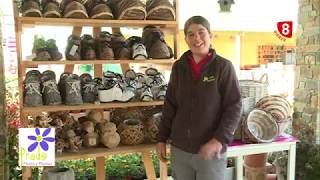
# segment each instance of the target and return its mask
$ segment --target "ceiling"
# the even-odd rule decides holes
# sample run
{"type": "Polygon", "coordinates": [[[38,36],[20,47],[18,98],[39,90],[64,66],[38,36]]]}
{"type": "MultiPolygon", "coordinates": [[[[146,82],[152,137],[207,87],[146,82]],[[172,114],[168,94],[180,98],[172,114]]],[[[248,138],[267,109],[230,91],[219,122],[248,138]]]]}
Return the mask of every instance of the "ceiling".
{"type": "MultiPolygon", "coordinates": [[[[294,31],[296,30],[298,11],[298,0],[233,0],[236,2],[231,7],[231,13],[221,13],[219,5],[217,0],[179,0],[180,11],[179,26],[182,30],[185,21],[190,17],[196,15],[201,15],[207,18],[210,22],[213,30],[220,31],[244,31],[267,32],[273,32],[276,28],[276,23],[280,21],[293,21],[294,31]]],[[[2,11],[4,15],[12,16],[12,9],[11,0],[0,0],[0,11],[2,11]]]]}

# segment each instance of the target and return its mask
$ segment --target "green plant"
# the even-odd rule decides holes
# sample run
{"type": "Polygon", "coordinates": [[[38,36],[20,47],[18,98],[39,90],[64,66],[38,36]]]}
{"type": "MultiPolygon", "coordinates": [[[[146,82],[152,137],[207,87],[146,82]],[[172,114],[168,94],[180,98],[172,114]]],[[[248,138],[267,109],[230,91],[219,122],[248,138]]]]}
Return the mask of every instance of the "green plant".
{"type": "Polygon", "coordinates": [[[95,161],[92,159],[86,159],[84,160],[66,160],[57,162],[57,165],[55,166],[61,167],[65,167],[73,169],[76,179],[90,179],[95,178],[96,171],[95,166],[95,161]]]}
{"type": "Polygon", "coordinates": [[[8,152],[6,160],[3,162],[8,166],[9,170],[9,178],[12,179],[21,179],[21,169],[18,165],[18,129],[20,126],[19,110],[17,86],[15,86],[16,79],[10,80],[6,80],[6,104],[7,104],[5,112],[5,119],[7,120],[8,124],[8,129],[7,133],[8,141],[8,152]]]}
{"type": "Polygon", "coordinates": [[[299,139],[301,141],[297,143],[296,160],[296,179],[299,180],[316,180],[320,179],[320,145],[315,143],[314,139],[315,135],[314,133],[315,133],[312,123],[309,124],[305,122],[297,122],[295,125],[297,126],[293,129],[298,129],[297,133],[296,131],[296,135],[299,139]]]}
{"type": "Polygon", "coordinates": [[[33,46],[32,52],[35,53],[36,53],[47,48],[47,43],[45,39],[43,39],[45,38],[39,35],[35,35],[34,37],[33,46]]]}
{"type": "MultiPolygon", "coordinates": [[[[110,156],[106,157],[105,161],[106,167],[105,166],[106,171],[106,175],[108,179],[114,179],[121,180],[130,177],[134,179],[146,179],[146,174],[143,162],[142,157],[139,153],[133,153],[131,154],[123,154],[110,156]]],[[[87,159],[85,160],[69,160],[61,161],[57,162],[57,166],[62,167],[68,167],[73,169],[75,173],[76,179],[94,179],[96,174],[95,165],[95,161],[92,159],[87,159]]],[[[160,167],[158,158],[155,152],[152,152],[152,158],[153,162],[156,172],[156,177],[160,175],[160,167]]],[[[169,167],[168,174],[170,174],[170,165],[169,167]]]]}

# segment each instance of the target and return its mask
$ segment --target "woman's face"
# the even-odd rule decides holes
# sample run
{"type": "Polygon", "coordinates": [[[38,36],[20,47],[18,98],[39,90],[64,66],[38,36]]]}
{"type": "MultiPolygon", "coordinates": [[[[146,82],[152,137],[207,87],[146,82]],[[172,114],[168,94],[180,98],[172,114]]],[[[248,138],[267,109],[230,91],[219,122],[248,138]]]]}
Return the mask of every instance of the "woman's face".
{"type": "Polygon", "coordinates": [[[192,24],[188,27],[187,32],[185,39],[187,44],[188,44],[189,48],[194,55],[203,56],[208,54],[209,49],[211,41],[211,34],[205,27],[200,24],[192,24]]]}

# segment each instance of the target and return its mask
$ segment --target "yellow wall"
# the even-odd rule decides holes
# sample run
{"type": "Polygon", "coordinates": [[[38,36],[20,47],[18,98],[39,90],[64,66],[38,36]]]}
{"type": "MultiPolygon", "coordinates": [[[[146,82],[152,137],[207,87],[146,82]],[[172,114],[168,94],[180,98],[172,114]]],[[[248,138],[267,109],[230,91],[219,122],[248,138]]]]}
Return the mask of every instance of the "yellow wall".
{"type": "Polygon", "coordinates": [[[259,45],[276,45],[295,46],[296,44],[296,39],[295,35],[291,38],[284,41],[280,40],[273,32],[243,32],[241,35],[241,66],[246,65],[255,65],[259,64],[257,57],[257,49],[259,45]]]}
{"type": "MultiPolygon", "coordinates": [[[[295,35],[291,38],[285,41],[281,41],[273,32],[246,32],[224,31],[216,31],[212,33],[212,45],[215,49],[218,54],[234,62],[235,62],[236,58],[236,35],[239,34],[241,38],[240,64],[241,66],[248,65],[258,65],[259,63],[257,57],[257,49],[259,45],[280,45],[295,46],[296,42],[296,38],[295,35]]],[[[188,50],[188,46],[186,44],[184,39],[184,35],[183,31],[180,31],[180,55],[187,50],[188,50]]],[[[172,40],[167,42],[173,47],[172,40]]],[[[166,39],[172,39],[171,37],[166,39]]]]}

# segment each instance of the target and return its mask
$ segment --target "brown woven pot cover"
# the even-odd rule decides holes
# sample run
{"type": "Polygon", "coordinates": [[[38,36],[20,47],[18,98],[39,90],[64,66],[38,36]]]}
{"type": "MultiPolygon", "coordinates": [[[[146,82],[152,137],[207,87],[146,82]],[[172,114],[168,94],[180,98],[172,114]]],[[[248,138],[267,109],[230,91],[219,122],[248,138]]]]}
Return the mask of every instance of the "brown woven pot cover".
{"type": "Polygon", "coordinates": [[[67,60],[80,60],[81,41],[79,36],[73,34],[69,36],[67,42],[67,46],[65,52],[65,56],[67,60]]]}
{"type": "Polygon", "coordinates": [[[106,4],[102,3],[95,5],[90,11],[90,18],[95,19],[113,19],[114,16],[113,16],[111,8],[106,4]]]}
{"type": "Polygon", "coordinates": [[[114,54],[113,50],[111,46],[111,35],[109,32],[105,31],[102,31],[104,32],[100,32],[98,36],[96,37],[95,41],[96,47],[96,51],[97,59],[104,60],[110,60],[114,59],[114,54]]]}
{"type": "Polygon", "coordinates": [[[59,3],[55,0],[44,0],[42,1],[43,11],[43,16],[49,18],[57,18],[61,17],[61,15],[59,7],[59,3]]]}
{"type": "Polygon", "coordinates": [[[109,3],[109,4],[113,11],[114,16],[115,14],[116,19],[135,20],[144,20],[146,17],[146,10],[145,6],[141,1],[137,0],[111,0],[109,3]]]}
{"type": "Polygon", "coordinates": [[[80,3],[76,1],[72,1],[66,5],[63,11],[64,17],[67,18],[72,18],[81,19],[88,18],[87,12],[86,9],[83,4],[80,3]]]}
{"type": "Polygon", "coordinates": [[[146,19],[159,20],[166,20],[171,21],[175,20],[175,10],[172,4],[167,0],[148,0],[146,4],[147,14],[147,15],[146,19]]]}
{"type": "Polygon", "coordinates": [[[129,145],[135,145],[143,143],[144,139],[144,134],[143,129],[144,127],[141,121],[137,119],[129,119],[125,120],[119,125],[118,130],[122,144],[129,145]]]}
{"type": "Polygon", "coordinates": [[[81,36],[81,59],[88,60],[92,60],[96,59],[95,46],[95,41],[92,36],[88,34],[85,34],[81,36]]]}
{"type": "Polygon", "coordinates": [[[22,16],[31,17],[41,17],[40,4],[39,0],[24,0],[22,6],[22,16]]]}
{"type": "Polygon", "coordinates": [[[244,127],[244,132],[249,141],[254,142],[272,142],[276,136],[277,136],[279,131],[278,126],[276,122],[271,115],[261,110],[255,109],[249,113],[248,117],[244,122],[243,129],[244,127]]]}
{"type": "Polygon", "coordinates": [[[164,34],[159,27],[155,26],[146,26],[143,30],[142,37],[143,41],[145,44],[149,58],[156,59],[162,59],[171,58],[173,57],[173,53],[171,48],[169,47],[165,41],[164,36],[164,34]]]}
{"type": "Polygon", "coordinates": [[[93,8],[95,4],[99,3],[101,1],[105,1],[103,0],[59,0],[60,2],[60,8],[62,12],[68,4],[73,1],[76,1],[80,3],[84,6],[87,11],[89,11],[93,8]]]}
{"type": "Polygon", "coordinates": [[[160,113],[157,113],[153,115],[147,120],[146,125],[146,134],[148,138],[151,142],[157,142],[157,137],[159,130],[160,123],[162,115],[162,112],[158,112],[160,113]]]}
{"type": "Polygon", "coordinates": [[[115,59],[130,59],[131,55],[131,52],[128,43],[124,37],[121,33],[113,33],[111,37],[111,45],[114,53],[115,59]]]}

